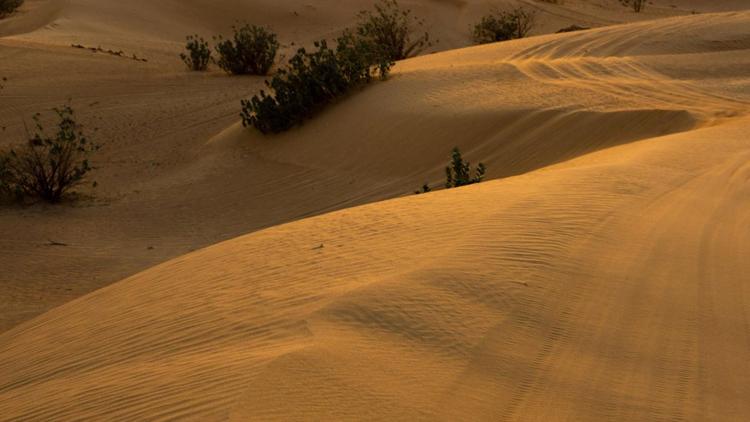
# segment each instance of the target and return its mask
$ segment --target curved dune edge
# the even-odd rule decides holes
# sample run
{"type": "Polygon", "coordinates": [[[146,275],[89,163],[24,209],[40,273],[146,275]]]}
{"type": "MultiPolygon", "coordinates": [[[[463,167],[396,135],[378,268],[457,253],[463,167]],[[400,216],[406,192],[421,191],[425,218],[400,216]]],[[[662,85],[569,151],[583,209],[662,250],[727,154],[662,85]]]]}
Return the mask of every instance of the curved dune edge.
{"type": "Polygon", "coordinates": [[[453,419],[462,416],[474,419],[649,419],[655,414],[705,420],[744,420],[750,413],[746,400],[750,368],[744,351],[748,340],[742,315],[748,309],[747,289],[740,275],[749,270],[747,231],[750,142],[746,136],[750,121],[743,121],[608,149],[544,171],[460,189],[378,203],[271,228],[181,257],[56,309],[0,336],[0,401],[7,419],[226,417],[246,419],[453,419]]]}
{"type": "Polygon", "coordinates": [[[235,144],[261,164],[367,174],[385,190],[416,176],[437,179],[446,151],[461,137],[468,152],[513,177],[455,190],[376,203],[278,226],[188,254],[64,305],[0,335],[0,419],[209,419],[598,420],[748,420],[748,289],[742,277],[748,271],[748,182],[750,174],[747,55],[748,12],[685,18],[647,25],[627,26],[445,53],[402,63],[390,83],[377,85],[270,145],[231,128],[206,145],[215,155],[234,153],[235,144]],[[363,125],[359,118],[376,105],[381,119],[363,125]],[[703,33],[703,39],[677,38],[669,33],[703,33]],[[648,30],[658,31],[662,24],[670,29],[649,38],[648,30]]]}

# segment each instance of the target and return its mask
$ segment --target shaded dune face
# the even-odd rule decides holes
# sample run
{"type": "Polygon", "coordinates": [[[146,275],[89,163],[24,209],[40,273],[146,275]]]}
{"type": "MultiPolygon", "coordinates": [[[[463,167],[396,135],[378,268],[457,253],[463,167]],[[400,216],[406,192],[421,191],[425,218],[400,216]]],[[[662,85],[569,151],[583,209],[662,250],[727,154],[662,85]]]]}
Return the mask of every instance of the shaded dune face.
{"type": "MultiPolygon", "coordinates": [[[[44,266],[95,254],[89,263],[72,264],[50,281],[110,274],[100,267],[134,268],[159,262],[185,249],[234,238],[178,257],[69,302],[0,334],[0,420],[593,420],[746,420],[750,418],[750,350],[748,269],[750,197],[750,60],[750,12],[738,12],[673,18],[445,52],[399,63],[391,79],[346,99],[301,128],[269,140],[239,127],[233,113],[239,83],[209,76],[181,90],[179,75],[162,73],[159,42],[144,46],[156,59],[125,80],[131,83],[109,99],[99,93],[114,126],[108,158],[113,169],[104,180],[127,176],[138,194],[113,190],[101,194],[121,197],[102,210],[92,207],[55,216],[88,239],[47,257],[32,243],[0,255],[0,264],[21,275],[29,262],[44,266]],[[494,179],[478,185],[345,208],[407,193],[426,180],[439,185],[447,152],[457,143],[472,161],[485,161],[494,179]],[[193,109],[180,104],[194,98],[211,116],[185,130],[170,118],[193,109]],[[115,135],[140,107],[155,118],[126,137],[115,135]],[[144,174],[137,157],[141,149],[165,168],[144,174]],[[145,244],[161,237],[167,251],[148,257],[145,244]],[[109,239],[96,239],[103,227],[109,227],[109,239]],[[124,222],[103,224],[119,215],[124,222]]],[[[69,32],[51,29],[1,41],[19,61],[8,69],[21,75],[23,64],[60,58],[74,66],[98,65],[127,76],[131,65],[47,50],[27,52],[23,43],[65,39],[69,32]]],[[[115,4],[72,1],[58,12],[63,25],[88,30],[71,16],[104,9],[122,14],[139,5],[189,17],[204,2],[115,4]]],[[[36,96],[68,76],[18,82],[36,96]]],[[[109,81],[100,75],[73,90],[93,95],[109,81]]],[[[465,8],[474,2],[439,2],[441,7],[465,8]]],[[[20,218],[2,213],[2,224],[20,224],[20,218]]],[[[22,289],[7,281],[5,289],[14,294],[22,289]]],[[[56,5],[29,0],[29,8],[56,5]]],[[[29,279],[44,287],[39,271],[29,279]]],[[[10,94],[14,106],[29,106],[10,94]]],[[[148,35],[129,23],[122,28],[148,35]]]]}

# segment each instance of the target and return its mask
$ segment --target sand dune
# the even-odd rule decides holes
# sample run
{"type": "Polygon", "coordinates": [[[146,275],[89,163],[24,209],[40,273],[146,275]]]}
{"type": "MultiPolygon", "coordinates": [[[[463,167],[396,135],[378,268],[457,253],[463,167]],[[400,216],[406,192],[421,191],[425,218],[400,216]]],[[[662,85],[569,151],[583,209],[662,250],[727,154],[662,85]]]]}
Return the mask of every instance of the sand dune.
{"type": "MultiPolygon", "coordinates": [[[[580,113],[590,122],[600,116],[587,110],[543,111],[539,118],[557,122],[533,137],[521,133],[536,124],[537,118],[524,119],[516,126],[517,117],[561,104],[576,104],[571,94],[557,95],[554,101],[543,101],[547,93],[510,101],[532,81],[508,65],[497,76],[485,60],[482,80],[472,85],[481,92],[492,77],[511,77],[517,82],[484,110],[443,107],[437,100],[452,101],[466,78],[447,72],[433,73],[441,82],[417,80],[424,72],[403,73],[405,82],[393,85],[412,94],[406,103],[384,86],[381,93],[359,99],[356,112],[332,111],[332,117],[320,119],[333,141],[333,152],[313,147],[302,156],[300,146],[313,138],[320,145],[316,130],[301,131],[266,152],[267,142],[248,148],[247,135],[235,136],[239,100],[247,97],[263,86],[261,78],[228,78],[217,69],[204,75],[188,74],[176,55],[186,34],[196,32],[207,35],[225,31],[239,16],[274,27],[285,44],[284,53],[315,38],[328,37],[352,23],[354,15],[373,1],[304,3],[296,0],[269,2],[229,0],[154,1],[27,0],[19,13],[0,22],[0,77],[9,77],[0,102],[2,146],[25,139],[24,117],[61,105],[70,98],[81,122],[98,131],[96,139],[104,144],[98,158],[96,200],[53,211],[41,208],[0,210],[0,227],[10,228],[0,240],[0,297],[0,332],[67,301],[182,254],[262,228],[329,211],[409,193],[423,182],[440,178],[446,151],[459,142],[470,148],[505,134],[527,138],[520,147],[553,133],[555,142],[574,143],[564,157],[554,152],[491,158],[499,161],[490,177],[516,174],[603,146],[688,128],[694,119],[681,111],[652,107],[642,112],[643,131],[627,123],[628,113],[602,117],[633,129],[579,141],[564,121],[577,121],[580,113]],[[369,145],[357,158],[362,163],[375,163],[370,173],[362,169],[337,142],[362,136],[356,116],[373,116],[369,145]],[[417,142],[408,154],[382,150],[382,134],[400,148],[413,136],[422,137],[427,124],[438,144],[426,151],[417,142]],[[143,62],[70,48],[70,43],[116,50],[148,60],[143,62]],[[403,167],[383,165],[370,152],[398,161],[403,167]],[[381,101],[394,109],[374,108],[370,101],[381,101]],[[51,247],[51,242],[66,243],[67,247],[51,247]],[[471,137],[466,136],[465,126],[472,126],[471,137]],[[444,124],[446,117],[460,121],[444,124]]],[[[436,51],[468,45],[468,26],[493,6],[523,5],[540,10],[538,33],[551,32],[574,23],[594,26],[687,13],[697,6],[687,0],[655,5],[642,14],[632,14],[612,0],[582,1],[568,0],[559,6],[533,1],[459,2],[404,1],[426,20],[426,27],[439,41],[436,51]]],[[[493,57],[506,61],[506,52],[497,52],[493,57]]],[[[712,10],[716,3],[706,3],[704,10],[712,10]]]]}
{"type": "MultiPolygon", "coordinates": [[[[0,41],[3,64],[12,56],[6,109],[27,110],[55,86],[77,93],[87,119],[102,115],[101,131],[109,139],[99,203],[68,210],[0,210],[2,227],[21,227],[2,240],[0,263],[12,275],[4,285],[15,311],[28,305],[28,316],[67,297],[64,292],[33,305],[32,297],[54,286],[72,289],[68,298],[188,250],[263,228],[259,231],[179,257],[70,302],[0,334],[0,420],[146,419],[321,420],[743,420],[750,418],[750,336],[747,274],[750,161],[750,36],[750,11],[685,16],[444,52],[399,63],[391,80],[352,96],[298,130],[267,140],[236,125],[236,100],[259,86],[259,80],[183,75],[156,41],[143,48],[156,59],[140,65],[55,48],[73,34],[86,34],[84,13],[99,13],[95,2],[73,2],[75,7],[61,8],[60,35],[53,27],[0,41]],[[479,185],[346,208],[408,193],[426,181],[439,183],[448,150],[458,144],[470,159],[487,163],[493,180],[479,185]],[[54,76],[27,66],[61,59],[73,69],[114,76],[79,79],[66,73],[54,76]],[[71,246],[50,251],[44,238],[72,237],[71,246]]],[[[154,13],[175,13],[188,26],[201,1],[184,8],[163,1],[154,13]]],[[[561,10],[590,10],[596,3],[569,0],[561,10]]],[[[127,23],[122,28],[149,39],[149,29],[127,23]]],[[[717,3],[694,0],[682,3],[697,8],[717,3]]],[[[106,7],[129,9],[106,1],[106,7]]]]}

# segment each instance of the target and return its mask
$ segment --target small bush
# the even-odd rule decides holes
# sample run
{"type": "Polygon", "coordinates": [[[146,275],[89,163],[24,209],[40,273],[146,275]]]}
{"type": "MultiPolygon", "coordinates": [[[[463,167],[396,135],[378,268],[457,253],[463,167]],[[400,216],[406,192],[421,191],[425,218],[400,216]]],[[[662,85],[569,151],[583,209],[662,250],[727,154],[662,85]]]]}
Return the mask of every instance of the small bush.
{"type": "Polygon", "coordinates": [[[337,41],[336,49],[330,48],[326,41],[315,42],[315,51],[309,52],[302,48],[289,60],[288,66],[279,70],[270,81],[265,81],[270,93],[263,91],[249,100],[243,100],[241,116],[245,127],[252,126],[264,134],[281,132],[301,123],[328,104],[358,86],[371,82],[375,77],[386,78],[393,63],[382,56],[380,50],[368,40],[347,31],[337,41]]]}
{"type": "Polygon", "coordinates": [[[219,58],[217,65],[228,73],[239,75],[243,74],[260,75],[266,75],[273,65],[279,46],[276,35],[268,30],[258,26],[247,24],[239,28],[233,27],[234,34],[232,40],[224,40],[221,36],[216,37],[217,43],[216,48],[219,58]]]}
{"type": "Polygon", "coordinates": [[[510,11],[497,11],[483,17],[481,21],[475,25],[472,34],[474,42],[478,44],[482,44],[509,40],[523,38],[533,29],[535,22],[535,13],[522,8],[518,8],[510,11]]]}
{"type": "Polygon", "coordinates": [[[185,48],[187,53],[181,53],[180,56],[183,61],[190,70],[197,71],[204,71],[207,69],[211,56],[211,52],[208,43],[201,37],[196,34],[186,38],[187,42],[185,48]]]}
{"type": "Polygon", "coordinates": [[[59,120],[57,132],[52,135],[46,134],[39,120],[39,114],[34,116],[37,132],[23,148],[0,153],[0,193],[7,198],[12,197],[21,200],[27,197],[40,198],[51,203],[58,203],[68,191],[84,182],[89,172],[93,170],[88,160],[89,156],[98,149],[97,145],[90,142],[84,134],[82,127],[75,121],[73,110],[68,106],[55,110],[59,120]]]}
{"type": "Polygon", "coordinates": [[[19,7],[23,4],[24,0],[0,0],[0,18],[4,17],[12,13],[19,7]]]}
{"type": "Polygon", "coordinates": [[[421,189],[415,191],[414,193],[417,194],[422,194],[431,192],[432,190],[428,183],[425,183],[421,188],[421,189]]]}
{"type": "Polygon", "coordinates": [[[469,162],[464,162],[458,147],[455,147],[452,152],[452,160],[446,168],[446,182],[445,187],[450,188],[463,186],[481,182],[485,176],[486,168],[483,163],[479,163],[472,178],[471,166],[469,162]]]}
{"type": "MultiPolygon", "coordinates": [[[[470,162],[464,162],[459,149],[455,147],[452,152],[452,157],[449,165],[445,168],[446,178],[445,188],[447,189],[464,186],[481,182],[485,176],[486,168],[483,163],[479,163],[475,171],[473,177],[470,162]]],[[[415,194],[422,194],[431,192],[434,189],[426,183],[419,189],[414,191],[415,194]]]]}
{"type": "Polygon", "coordinates": [[[635,13],[640,13],[643,9],[645,5],[646,1],[647,0],[620,0],[620,1],[624,6],[628,6],[632,7],[635,13]]]}
{"type": "Polygon", "coordinates": [[[356,28],[356,35],[371,41],[373,45],[378,46],[386,58],[392,61],[402,60],[419,54],[432,45],[429,34],[426,32],[413,38],[412,34],[416,32],[418,27],[424,26],[424,21],[412,16],[410,9],[402,10],[396,0],[381,0],[375,7],[374,11],[362,11],[359,15],[359,22],[356,28]]]}

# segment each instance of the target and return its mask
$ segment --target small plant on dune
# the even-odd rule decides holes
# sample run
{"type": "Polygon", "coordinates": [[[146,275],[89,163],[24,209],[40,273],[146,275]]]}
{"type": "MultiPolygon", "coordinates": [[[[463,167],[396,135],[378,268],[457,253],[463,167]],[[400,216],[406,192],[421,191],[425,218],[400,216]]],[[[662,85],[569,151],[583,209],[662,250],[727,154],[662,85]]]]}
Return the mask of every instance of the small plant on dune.
{"type": "Polygon", "coordinates": [[[421,189],[417,190],[413,193],[418,194],[428,193],[432,191],[432,189],[427,182],[421,187],[421,189]]]}
{"type": "Polygon", "coordinates": [[[266,75],[273,65],[279,46],[276,34],[262,27],[246,24],[241,27],[233,27],[233,38],[225,40],[220,36],[216,37],[217,43],[216,48],[219,58],[217,62],[218,66],[229,73],[239,75],[245,74],[258,75],[266,75]]]}
{"type": "Polygon", "coordinates": [[[335,49],[328,46],[326,41],[315,42],[315,51],[309,52],[303,48],[298,50],[285,67],[279,70],[270,81],[265,81],[270,93],[263,91],[249,100],[243,100],[241,115],[244,127],[252,126],[264,134],[281,132],[300,124],[327,105],[356,87],[369,83],[377,77],[385,80],[393,63],[382,56],[378,47],[368,40],[357,36],[348,30],[338,39],[335,49]]]}
{"type": "Polygon", "coordinates": [[[20,200],[27,198],[40,198],[51,203],[57,203],[72,189],[85,182],[87,176],[93,169],[89,162],[89,158],[99,147],[87,139],[81,125],[76,122],[73,110],[69,105],[55,110],[59,121],[56,133],[50,135],[46,133],[41,123],[39,114],[34,116],[37,131],[29,140],[24,147],[0,153],[0,192],[5,197],[20,200]]]}
{"type": "MultiPolygon", "coordinates": [[[[458,147],[453,147],[451,160],[445,169],[446,177],[445,188],[448,189],[479,183],[484,179],[486,172],[486,167],[483,163],[479,163],[473,173],[469,162],[463,160],[461,153],[458,147]]],[[[427,182],[422,187],[414,192],[416,194],[430,193],[432,189],[427,182]]]]}
{"type": "Polygon", "coordinates": [[[417,34],[424,25],[424,21],[413,16],[410,9],[401,9],[396,0],[382,0],[374,6],[374,11],[362,11],[358,16],[360,21],[356,27],[356,35],[371,41],[373,45],[378,46],[387,59],[396,61],[416,56],[432,45],[429,34],[426,32],[417,34]]]}
{"type": "Polygon", "coordinates": [[[470,163],[468,161],[464,161],[458,147],[455,147],[452,152],[452,157],[451,161],[445,170],[446,172],[446,188],[453,188],[478,183],[482,181],[486,172],[486,168],[483,163],[479,163],[472,176],[472,171],[470,163]]]}
{"type": "Polygon", "coordinates": [[[179,55],[189,69],[195,71],[204,71],[206,70],[211,59],[211,52],[208,43],[201,37],[197,35],[186,36],[187,43],[185,49],[187,50],[179,55]]]}
{"type": "Polygon", "coordinates": [[[0,18],[4,17],[11,14],[23,4],[24,0],[0,0],[0,18]]]}
{"type": "Polygon", "coordinates": [[[647,0],[620,0],[620,1],[624,6],[628,6],[632,7],[635,13],[640,13],[643,9],[645,5],[646,1],[647,0]]]}
{"type": "Polygon", "coordinates": [[[522,8],[518,8],[510,11],[496,11],[483,17],[480,22],[475,25],[472,32],[472,38],[476,44],[482,44],[524,38],[534,27],[536,15],[533,11],[528,11],[522,8]]]}

